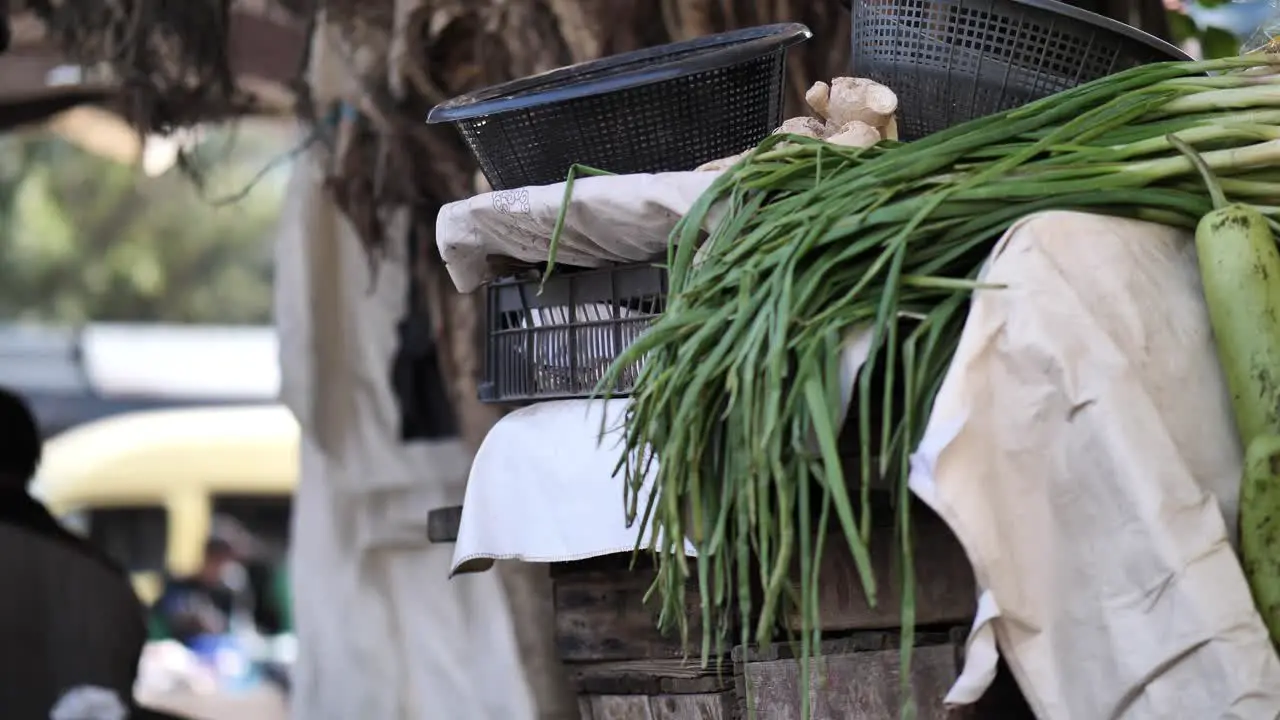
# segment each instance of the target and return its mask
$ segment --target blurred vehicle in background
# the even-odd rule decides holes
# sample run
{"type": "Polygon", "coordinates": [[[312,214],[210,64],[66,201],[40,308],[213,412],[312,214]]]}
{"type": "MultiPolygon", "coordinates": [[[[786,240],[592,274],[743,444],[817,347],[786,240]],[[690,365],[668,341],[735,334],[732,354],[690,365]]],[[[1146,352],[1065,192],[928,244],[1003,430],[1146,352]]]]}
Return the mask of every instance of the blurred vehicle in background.
{"type": "MultiPolygon", "coordinates": [[[[226,534],[229,526],[240,537],[246,601],[222,637],[207,639],[191,650],[216,679],[221,694],[251,691],[265,678],[287,690],[288,670],[295,652],[287,574],[287,549],[293,493],[298,479],[299,428],[292,414],[280,405],[244,405],[135,411],[83,423],[46,441],[43,461],[32,490],[70,530],[82,534],[130,572],[140,597],[150,606],[160,595],[168,579],[188,577],[201,567],[209,537],[226,534]]],[[[152,622],[152,641],[163,643],[170,638],[163,622],[152,622]]],[[[156,677],[158,673],[144,670],[140,677],[156,677]]]]}
{"type": "Polygon", "coordinates": [[[275,402],[279,391],[278,347],[274,329],[267,327],[203,326],[143,324],[92,324],[76,329],[0,324],[0,386],[9,387],[27,400],[47,438],[76,425],[122,412],[173,407],[275,402]]]}
{"type": "Polygon", "coordinates": [[[188,575],[202,563],[205,545],[216,525],[234,524],[252,539],[253,553],[245,566],[251,603],[226,636],[194,650],[168,639],[163,623],[153,623],[150,647],[143,658],[137,694],[140,701],[186,715],[250,720],[283,718],[286,713],[282,691],[295,650],[289,601],[286,559],[292,495],[298,476],[298,426],[289,411],[277,405],[279,378],[276,335],[272,327],[94,324],[72,329],[0,324],[0,381],[28,400],[46,438],[45,461],[31,491],[69,528],[88,537],[130,572],[141,599],[150,605],[170,578],[188,575]]]}
{"type": "Polygon", "coordinates": [[[132,574],[140,595],[148,604],[156,599],[165,575],[182,576],[194,573],[202,563],[206,543],[214,528],[215,518],[229,518],[252,535],[257,561],[283,566],[288,536],[293,491],[297,484],[299,429],[290,411],[279,405],[260,405],[152,410],[127,413],[85,423],[47,440],[43,461],[32,490],[69,529],[84,534],[132,574]]]}

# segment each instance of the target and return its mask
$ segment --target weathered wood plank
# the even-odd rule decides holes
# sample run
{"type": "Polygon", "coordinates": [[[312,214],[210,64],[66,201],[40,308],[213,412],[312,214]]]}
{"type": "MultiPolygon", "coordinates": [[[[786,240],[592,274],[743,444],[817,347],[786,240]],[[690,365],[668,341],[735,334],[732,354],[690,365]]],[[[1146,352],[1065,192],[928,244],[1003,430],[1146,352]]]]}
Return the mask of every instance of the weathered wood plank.
{"type": "MultiPolygon", "coordinates": [[[[657,608],[643,603],[654,575],[650,568],[630,569],[631,556],[627,553],[576,563],[554,564],[557,647],[563,660],[577,662],[680,658],[684,651],[677,637],[661,634],[656,628],[657,608]]],[[[875,608],[868,606],[847,545],[838,533],[829,534],[823,556],[819,595],[821,624],[825,632],[893,628],[900,625],[900,587],[896,569],[898,562],[892,527],[874,528],[871,549],[874,568],[880,581],[880,598],[875,608]]],[[[943,522],[925,508],[916,513],[915,534],[917,587],[916,592],[916,622],[920,625],[964,625],[974,616],[976,591],[965,553],[943,522]]],[[[700,635],[700,607],[696,589],[687,594],[691,638],[700,635]]],[[[796,630],[800,620],[793,615],[788,622],[796,630]]]]}
{"type": "MultiPolygon", "coordinates": [[[[869,549],[874,571],[878,581],[878,602],[874,608],[868,605],[857,570],[845,540],[838,528],[832,527],[827,537],[820,566],[819,585],[819,617],[824,631],[871,630],[900,627],[901,584],[897,570],[900,563],[898,545],[891,526],[873,528],[869,549]]],[[[971,567],[962,547],[942,520],[921,505],[913,514],[916,624],[921,625],[968,624],[976,611],[976,590],[971,567]]],[[[787,623],[794,629],[799,629],[799,614],[792,614],[787,623]]]]}
{"type": "MultiPolygon", "coordinates": [[[[832,655],[815,658],[810,681],[810,720],[889,720],[898,716],[900,705],[900,656],[896,649],[832,655]]],[[[761,662],[749,662],[743,665],[743,691],[750,694],[757,720],[790,720],[800,718],[800,675],[798,661],[786,659],[761,662]]],[[[912,661],[911,686],[919,720],[952,720],[956,717],[941,702],[957,675],[956,650],[951,644],[915,647],[912,661]]]]}
{"type": "MultiPolygon", "coordinates": [[[[658,606],[646,606],[643,600],[654,577],[653,570],[626,570],[630,555],[612,556],[622,569],[595,569],[574,573],[571,563],[562,564],[554,574],[554,597],[556,616],[556,642],[561,659],[570,662],[592,662],[649,659],[683,658],[684,650],[677,634],[665,635],[657,629],[658,606]]],[[[691,637],[700,637],[700,603],[696,590],[691,589],[686,599],[691,637]]],[[[603,560],[598,558],[590,567],[601,568],[603,560]]]]}
{"type": "Polygon", "coordinates": [[[733,693],[717,693],[713,694],[663,695],[651,698],[650,707],[653,720],[731,720],[734,704],[733,693]]]}
{"type": "Polygon", "coordinates": [[[650,696],[638,695],[595,695],[586,697],[590,710],[592,720],[655,720],[650,709],[650,696]]]}
{"type": "Polygon", "coordinates": [[[427,523],[427,536],[429,541],[435,543],[452,543],[457,541],[463,506],[451,506],[434,510],[428,512],[427,523]]]}
{"type": "Polygon", "coordinates": [[[736,720],[733,715],[735,703],[732,692],[679,695],[583,695],[579,700],[583,720],[736,720]]]}
{"type": "Polygon", "coordinates": [[[712,662],[704,669],[697,660],[672,659],[668,660],[643,660],[567,665],[569,678],[578,693],[610,695],[617,694],[686,694],[719,692],[733,689],[733,669],[731,664],[712,662]]]}
{"type": "MultiPolygon", "coordinates": [[[[900,633],[898,629],[860,632],[844,637],[823,640],[818,651],[819,655],[827,656],[890,650],[896,651],[900,646],[900,633]]],[[[741,674],[742,664],[749,662],[769,662],[779,660],[793,660],[796,656],[797,646],[787,642],[775,642],[767,648],[735,646],[730,654],[736,673],[741,674]]],[[[914,635],[916,644],[920,646],[949,646],[953,648],[957,667],[962,664],[963,655],[964,627],[941,630],[917,630],[914,635]]]]}

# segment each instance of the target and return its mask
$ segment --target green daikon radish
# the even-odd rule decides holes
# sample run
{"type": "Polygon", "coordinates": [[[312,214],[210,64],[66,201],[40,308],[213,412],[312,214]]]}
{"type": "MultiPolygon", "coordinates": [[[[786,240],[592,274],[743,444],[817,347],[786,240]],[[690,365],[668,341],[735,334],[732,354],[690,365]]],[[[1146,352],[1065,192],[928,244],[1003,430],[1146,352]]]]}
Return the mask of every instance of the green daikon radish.
{"type": "Polygon", "coordinates": [[[1217,349],[1232,398],[1237,427],[1246,454],[1240,501],[1240,544],[1242,564],[1256,605],[1274,641],[1280,641],[1280,252],[1267,220],[1257,209],[1243,203],[1228,204],[1220,187],[1206,163],[1188,146],[1171,136],[1170,140],[1192,160],[1208,184],[1215,208],[1198,222],[1195,240],[1204,292],[1217,349]]]}
{"type": "Polygon", "coordinates": [[[1280,643],[1280,434],[1256,436],[1247,448],[1240,500],[1240,543],[1242,563],[1255,604],[1267,627],[1273,642],[1280,643]]]}

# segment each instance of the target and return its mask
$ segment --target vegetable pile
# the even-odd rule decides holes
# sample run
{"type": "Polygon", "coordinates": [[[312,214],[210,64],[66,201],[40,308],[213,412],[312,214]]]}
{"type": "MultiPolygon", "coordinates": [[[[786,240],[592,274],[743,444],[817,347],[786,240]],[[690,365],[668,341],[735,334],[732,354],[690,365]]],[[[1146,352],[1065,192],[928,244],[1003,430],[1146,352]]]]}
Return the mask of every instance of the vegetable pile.
{"type": "Polygon", "coordinates": [[[663,623],[688,633],[683,595],[694,578],[703,601],[703,657],[722,651],[731,626],[741,624],[740,642],[770,643],[785,612],[799,614],[802,678],[818,639],[817,607],[821,538],[829,523],[839,525],[870,601],[878,596],[867,547],[871,524],[870,481],[877,476],[894,481],[902,568],[903,663],[909,664],[914,607],[907,465],[959,337],[979,270],[997,240],[1015,220],[1042,209],[1080,210],[1192,228],[1214,207],[1192,159],[1177,147],[1185,143],[1218,178],[1225,200],[1250,205],[1274,233],[1280,206],[1280,55],[1261,55],[1193,63],[1167,63],[1137,68],[907,144],[886,141],[862,150],[795,135],[773,135],[717,179],[673,232],[669,257],[670,291],[667,310],[644,336],[617,359],[599,387],[606,394],[626,368],[644,361],[625,419],[625,446],[619,466],[627,481],[629,517],[653,531],[663,623]],[[850,407],[858,439],[858,458],[845,474],[836,440],[843,415],[838,360],[845,338],[857,328],[870,328],[871,346],[850,407]],[[653,471],[653,491],[640,498],[642,481],[653,471]],[[697,559],[684,556],[685,537],[697,546],[697,559]],[[701,231],[713,211],[719,219],[708,236],[701,231]],[[799,590],[790,582],[794,563],[799,569],[799,590]]]}

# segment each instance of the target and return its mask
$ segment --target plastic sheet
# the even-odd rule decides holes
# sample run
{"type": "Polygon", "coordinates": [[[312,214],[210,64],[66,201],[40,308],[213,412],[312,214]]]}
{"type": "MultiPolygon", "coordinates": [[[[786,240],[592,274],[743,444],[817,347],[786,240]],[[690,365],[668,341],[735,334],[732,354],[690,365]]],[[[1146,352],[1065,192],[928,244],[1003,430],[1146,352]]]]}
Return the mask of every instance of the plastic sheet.
{"type": "Polygon", "coordinates": [[[1263,51],[1275,53],[1280,51],[1280,2],[1273,0],[1270,3],[1271,11],[1266,21],[1261,24],[1257,29],[1241,47],[1241,52],[1246,54],[1258,51],[1263,51]]]}

